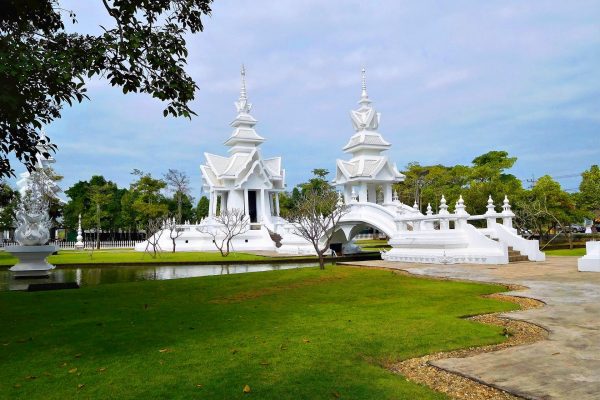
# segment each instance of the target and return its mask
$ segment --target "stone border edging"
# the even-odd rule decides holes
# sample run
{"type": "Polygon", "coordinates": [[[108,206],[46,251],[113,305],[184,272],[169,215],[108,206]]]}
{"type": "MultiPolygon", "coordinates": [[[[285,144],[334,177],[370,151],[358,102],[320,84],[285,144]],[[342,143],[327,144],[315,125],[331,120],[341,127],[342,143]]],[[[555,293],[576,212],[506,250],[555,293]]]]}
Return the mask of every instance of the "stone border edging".
{"type": "MultiPolygon", "coordinates": [[[[449,358],[465,358],[478,354],[492,352],[515,346],[532,344],[541,340],[546,340],[550,332],[546,328],[528,321],[512,319],[508,316],[512,311],[476,315],[463,317],[482,323],[504,327],[510,335],[507,340],[501,343],[468,348],[430,354],[387,365],[386,368],[394,373],[402,375],[409,381],[424,385],[435,391],[443,393],[454,399],[465,400],[516,400],[521,399],[540,400],[522,393],[509,392],[494,385],[470,376],[445,369],[432,363],[437,360],[449,358]],[[511,329],[516,333],[510,334],[511,329]],[[525,334],[526,329],[531,332],[525,334]]],[[[427,279],[475,283],[481,283],[502,286],[511,291],[528,290],[526,286],[494,282],[489,282],[414,274],[409,270],[375,266],[374,267],[358,265],[344,264],[350,266],[388,270],[398,274],[427,279]]],[[[501,301],[508,301],[518,304],[521,308],[515,312],[542,307],[547,304],[540,300],[529,297],[494,293],[483,297],[495,298],[501,301]]]]}
{"type": "MultiPolygon", "coordinates": [[[[264,259],[252,260],[226,260],[226,257],[222,260],[208,261],[160,261],[138,262],[108,262],[104,263],[100,262],[96,263],[53,263],[57,268],[80,267],[84,268],[103,267],[120,267],[149,266],[180,266],[203,265],[229,265],[252,264],[282,264],[305,263],[313,263],[318,262],[318,257],[301,257],[278,258],[274,257],[273,258],[265,257],[264,259]]],[[[360,255],[342,256],[333,258],[328,256],[325,262],[336,262],[359,261],[376,260],[380,259],[380,253],[370,252],[360,255]]],[[[11,266],[7,265],[2,267],[8,268],[11,266]]]]}

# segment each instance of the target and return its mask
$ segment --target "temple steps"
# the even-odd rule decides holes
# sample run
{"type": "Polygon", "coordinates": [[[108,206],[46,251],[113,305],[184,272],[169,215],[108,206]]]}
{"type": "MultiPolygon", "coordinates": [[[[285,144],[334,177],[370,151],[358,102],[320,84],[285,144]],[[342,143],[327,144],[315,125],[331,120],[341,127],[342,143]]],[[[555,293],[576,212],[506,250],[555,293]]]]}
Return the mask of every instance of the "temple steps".
{"type": "Polygon", "coordinates": [[[527,256],[523,255],[518,251],[514,250],[511,246],[508,247],[509,263],[516,262],[525,262],[530,260],[527,256]]]}
{"type": "MultiPolygon", "coordinates": [[[[525,255],[523,255],[518,251],[509,246],[508,248],[509,262],[509,263],[516,262],[528,262],[529,258],[525,255]]],[[[488,235],[485,236],[489,238],[490,239],[499,242],[499,238],[492,238],[488,235]]]]}

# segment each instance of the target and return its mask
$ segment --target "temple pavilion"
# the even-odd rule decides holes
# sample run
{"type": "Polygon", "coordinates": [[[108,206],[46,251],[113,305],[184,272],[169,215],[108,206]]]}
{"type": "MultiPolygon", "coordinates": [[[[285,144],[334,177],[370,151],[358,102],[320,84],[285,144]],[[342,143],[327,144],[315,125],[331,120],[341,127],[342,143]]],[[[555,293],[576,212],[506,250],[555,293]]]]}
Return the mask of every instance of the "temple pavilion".
{"type": "Polygon", "coordinates": [[[242,65],[240,98],[235,103],[237,115],[231,124],[234,130],[224,144],[229,147],[228,156],[205,153],[206,163],[200,167],[203,180],[203,191],[209,194],[209,217],[216,216],[218,207],[222,209],[243,209],[245,214],[249,216],[251,223],[270,223],[273,216],[279,216],[279,193],[285,190],[285,171],[282,167],[281,157],[263,158],[260,145],[266,140],[256,132],[255,127],[257,121],[250,113],[252,105],[249,101],[247,95],[245,76],[245,69],[242,65]]]}
{"type": "Polygon", "coordinates": [[[387,156],[382,153],[390,148],[391,144],[385,140],[378,130],[381,115],[374,109],[367,93],[365,68],[362,68],[362,89],[358,109],[351,111],[350,116],[355,133],[344,147],[343,151],[352,155],[350,160],[336,160],[336,173],[334,181],[335,186],[343,186],[344,199],[347,204],[355,200],[360,202],[383,203],[383,205],[391,205],[394,200],[392,184],[404,181],[405,176],[399,172],[395,164],[391,162],[387,156]],[[383,194],[382,199],[378,197],[378,192],[383,194]]]}

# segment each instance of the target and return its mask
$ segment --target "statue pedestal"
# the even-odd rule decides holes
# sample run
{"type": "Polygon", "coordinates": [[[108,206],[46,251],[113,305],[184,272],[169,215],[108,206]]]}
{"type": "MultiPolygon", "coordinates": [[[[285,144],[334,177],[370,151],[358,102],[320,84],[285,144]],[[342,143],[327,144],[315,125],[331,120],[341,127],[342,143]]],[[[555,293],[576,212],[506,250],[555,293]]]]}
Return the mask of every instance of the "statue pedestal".
{"type": "Polygon", "coordinates": [[[16,245],[12,246],[7,246],[5,250],[19,259],[19,262],[14,266],[9,269],[14,273],[15,278],[28,277],[45,277],[49,276],[49,271],[56,267],[47,262],[46,258],[53,253],[59,250],[59,247],[54,245],[49,245],[27,246],[16,245]]]}
{"type": "Polygon", "coordinates": [[[600,272],[600,241],[587,241],[586,244],[586,255],[578,259],[578,270],[582,272],[600,272]]]}

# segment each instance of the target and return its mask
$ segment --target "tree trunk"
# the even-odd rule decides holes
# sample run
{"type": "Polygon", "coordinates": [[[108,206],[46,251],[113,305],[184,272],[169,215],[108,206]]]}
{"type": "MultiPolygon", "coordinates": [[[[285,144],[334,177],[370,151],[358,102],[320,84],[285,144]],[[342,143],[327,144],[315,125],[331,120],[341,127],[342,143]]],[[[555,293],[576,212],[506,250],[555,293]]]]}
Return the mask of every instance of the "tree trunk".
{"type": "Polygon", "coordinates": [[[569,249],[573,250],[573,234],[572,232],[568,232],[567,234],[569,246],[569,249]]]}
{"type": "Polygon", "coordinates": [[[178,201],[177,208],[178,206],[177,217],[178,221],[176,222],[179,224],[181,224],[182,214],[182,202],[181,193],[179,193],[178,196],[178,201]]]}
{"type": "Polygon", "coordinates": [[[173,248],[172,247],[172,252],[175,253],[176,251],[176,238],[172,238],[173,248]]]}
{"type": "Polygon", "coordinates": [[[324,255],[323,252],[318,252],[318,256],[319,264],[320,269],[323,270],[325,269],[324,255]]]}

